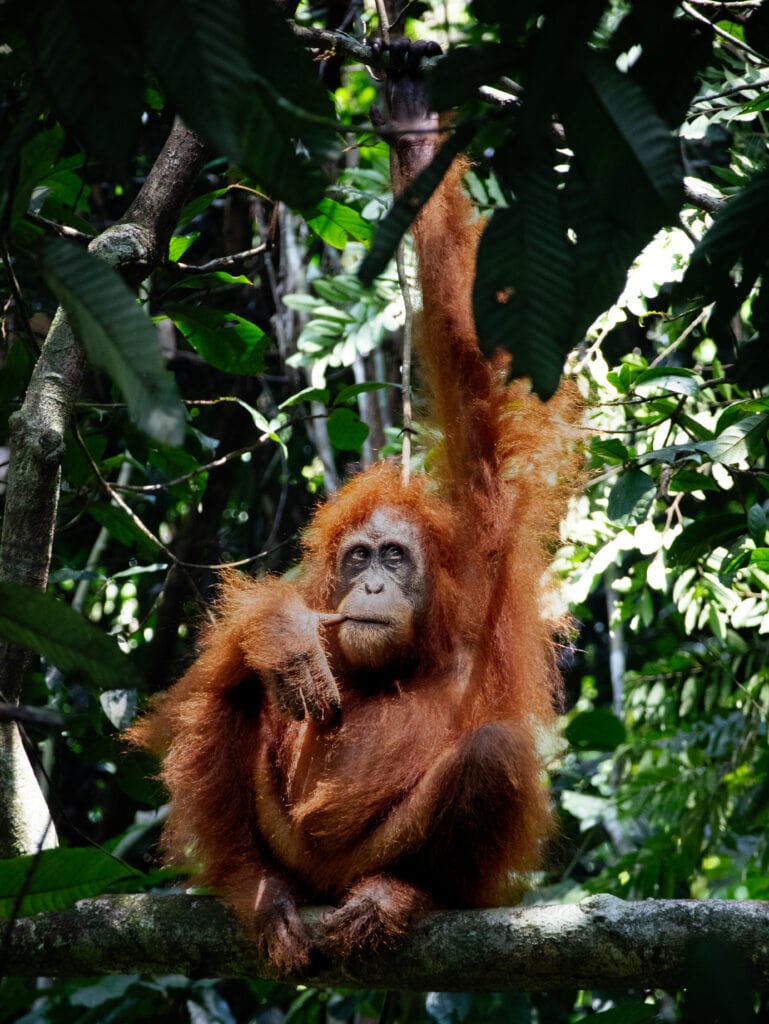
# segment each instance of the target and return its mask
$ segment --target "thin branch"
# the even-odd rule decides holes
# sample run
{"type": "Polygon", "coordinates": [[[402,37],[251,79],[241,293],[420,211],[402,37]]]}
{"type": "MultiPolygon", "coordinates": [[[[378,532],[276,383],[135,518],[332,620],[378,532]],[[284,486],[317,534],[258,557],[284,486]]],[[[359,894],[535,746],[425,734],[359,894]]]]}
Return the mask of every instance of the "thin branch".
{"type": "Polygon", "coordinates": [[[42,228],[49,234],[64,238],[68,238],[86,245],[92,241],[94,236],[88,234],[66,225],[57,223],[39,215],[27,213],[25,218],[32,223],[42,228]]]}
{"type": "Polygon", "coordinates": [[[384,68],[381,56],[375,53],[370,46],[365,45],[346,33],[339,31],[324,30],[304,27],[291,22],[292,29],[297,38],[310,48],[330,53],[355,60],[365,65],[379,69],[384,68]]]}
{"type": "Polygon", "coordinates": [[[253,248],[210,260],[203,264],[193,265],[182,263],[175,264],[179,269],[189,273],[203,273],[218,270],[246,260],[262,254],[267,251],[267,243],[263,243],[253,248]]]}
{"type": "Polygon", "coordinates": [[[718,212],[724,205],[726,201],[723,197],[715,196],[711,193],[694,185],[689,179],[684,182],[684,197],[687,202],[707,213],[714,214],[718,212]]]}
{"type": "Polygon", "coordinates": [[[699,11],[695,10],[689,2],[684,2],[680,5],[684,11],[695,20],[706,25],[718,36],[739,50],[744,52],[765,66],[768,62],[767,58],[748,44],[722,29],[699,11]]]}
{"type": "Polygon", "coordinates": [[[396,261],[399,282],[404,304],[405,318],[403,337],[402,365],[401,374],[403,431],[401,476],[403,487],[408,486],[410,477],[412,418],[411,383],[411,373],[413,338],[414,312],[409,283],[404,264],[404,244],[402,239],[396,250],[396,261]]]}

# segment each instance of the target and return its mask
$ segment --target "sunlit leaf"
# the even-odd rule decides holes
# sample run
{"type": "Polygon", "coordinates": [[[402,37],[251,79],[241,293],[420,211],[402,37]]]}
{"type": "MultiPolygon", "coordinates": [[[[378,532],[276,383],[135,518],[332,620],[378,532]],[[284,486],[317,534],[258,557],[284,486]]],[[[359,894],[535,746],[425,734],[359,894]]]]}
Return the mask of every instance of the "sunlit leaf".
{"type": "Polygon", "coordinates": [[[15,911],[21,916],[28,916],[36,913],[60,911],[80,900],[100,894],[116,881],[128,878],[142,878],[141,873],[123,861],[111,856],[103,849],[70,847],[43,851],[39,854],[0,861],[0,918],[8,918],[15,911]],[[19,893],[23,894],[18,910],[16,904],[19,893]]]}

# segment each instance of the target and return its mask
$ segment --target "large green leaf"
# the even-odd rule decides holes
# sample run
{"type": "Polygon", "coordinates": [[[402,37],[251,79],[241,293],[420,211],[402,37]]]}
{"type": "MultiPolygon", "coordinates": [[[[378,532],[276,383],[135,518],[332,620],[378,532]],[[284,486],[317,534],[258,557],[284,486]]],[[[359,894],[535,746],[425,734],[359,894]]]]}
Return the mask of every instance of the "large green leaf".
{"type": "Polygon", "coordinates": [[[70,243],[60,239],[48,239],[41,246],[41,270],[48,284],[63,306],[91,361],[109,374],[124,396],[131,416],[138,426],[156,440],[173,445],[181,443],[184,434],[185,414],[172,376],[164,367],[155,329],[130,290],[115,271],[100,259],[70,243]]]}
{"type": "Polygon", "coordinates": [[[355,210],[336,201],[326,198],[317,203],[317,208],[305,214],[305,218],[309,227],[326,243],[340,250],[344,249],[350,238],[368,245],[373,233],[372,225],[355,210]]]}
{"type": "Polygon", "coordinates": [[[631,10],[613,34],[610,45],[612,57],[616,58],[634,49],[638,55],[629,72],[630,77],[640,85],[658,112],[672,129],[676,129],[684,118],[698,85],[698,73],[711,53],[713,34],[702,30],[693,19],[679,17],[679,0],[642,0],[633,4],[631,10]]]}
{"type": "Polygon", "coordinates": [[[608,518],[624,526],[641,521],[646,518],[654,496],[656,485],[652,477],[643,470],[635,468],[622,474],[613,487],[609,496],[607,508],[608,518]]]}
{"type": "Polygon", "coordinates": [[[114,639],[97,628],[67,605],[51,596],[11,582],[0,582],[0,634],[12,642],[29,648],[63,671],[81,671],[96,684],[104,686],[124,686],[137,683],[138,678],[132,663],[120,649],[114,639]]]}
{"type": "Polygon", "coordinates": [[[731,317],[759,274],[764,271],[769,254],[769,240],[766,229],[769,219],[769,170],[762,170],[732,198],[726,203],[694,250],[680,288],[681,302],[696,296],[702,297],[706,302],[719,302],[721,319],[731,317]],[[740,285],[736,287],[731,272],[739,261],[743,263],[740,285]]]}
{"type": "Polygon", "coordinates": [[[94,848],[61,848],[21,857],[0,861],[0,918],[9,918],[14,912],[20,916],[28,916],[36,913],[61,911],[79,900],[100,894],[112,884],[121,879],[142,877],[140,872],[102,850],[94,848]],[[23,897],[17,907],[18,895],[23,892],[23,897]]]}
{"type": "Polygon", "coordinates": [[[258,374],[264,370],[264,353],[270,342],[269,337],[258,326],[238,315],[214,308],[176,305],[166,308],[166,312],[192,346],[208,363],[226,372],[236,374],[258,374]]]}
{"type": "Polygon", "coordinates": [[[77,0],[45,0],[31,5],[28,11],[28,35],[40,72],[55,107],[62,119],[91,155],[95,155],[114,170],[125,175],[138,135],[144,96],[143,63],[136,41],[137,31],[130,14],[131,6],[116,0],[102,0],[97,11],[77,0]]]}
{"type": "Polygon", "coordinates": [[[687,525],[672,543],[667,553],[668,564],[672,567],[682,567],[692,564],[700,558],[707,555],[717,546],[728,543],[745,531],[745,516],[735,513],[715,514],[687,525]]]}
{"type": "Polygon", "coordinates": [[[705,442],[708,451],[714,462],[732,465],[748,459],[757,447],[763,446],[769,430],[769,418],[766,414],[756,413],[738,421],[720,432],[712,441],[705,442]]]}
{"type": "Polygon", "coordinates": [[[566,728],[565,735],[569,743],[573,746],[581,749],[598,750],[613,750],[626,739],[626,733],[624,724],[610,708],[597,708],[576,714],[566,728]]]}
{"type": "Polygon", "coordinates": [[[580,87],[562,97],[564,125],[569,143],[593,193],[611,219],[638,234],[638,249],[662,226],[674,220],[683,198],[683,174],[678,143],[639,85],[623,74],[606,57],[592,53],[582,65],[580,87]]]}
{"type": "Polygon", "coordinates": [[[346,407],[338,407],[333,410],[327,419],[328,438],[334,448],[344,451],[359,451],[369,434],[369,427],[362,422],[356,412],[346,407]]]}
{"type": "Polygon", "coordinates": [[[143,5],[150,59],[161,83],[185,121],[256,179],[262,187],[290,204],[300,206],[319,200],[326,181],[321,164],[334,156],[336,141],[331,103],[318,86],[312,63],[272,3],[249,4],[243,0],[222,0],[214,6],[202,0],[149,0],[143,5]]]}
{"type": "Polygon", "coordinates": [[[590,183],[578,164],[573,164],[568,171],[564,193],[564,201],[568,223],[574,232],[575,244],[574,258],[577,304],[575,312],[573,342],[579,342],[587,329],[597,317],[614,303],[625,285],[629,266],[644,244],[635,233],[617,223],[602,208],[599,198],[594,194],[590,183]]]}
{"type": "Polygon", "coordinates": [[[510,209],[496,210],[481,239],[473,295],[475,318],[481,349],[491,356],[499,346],[513,353],[513,374],[531,378],[534,391],[544,399],[550,398],[559,385],[566,355],[572,344],[574,305],[574,287],[573,248],[567,237],[555,174],[540,166],[517,185],[518,199],[510,209]]]}

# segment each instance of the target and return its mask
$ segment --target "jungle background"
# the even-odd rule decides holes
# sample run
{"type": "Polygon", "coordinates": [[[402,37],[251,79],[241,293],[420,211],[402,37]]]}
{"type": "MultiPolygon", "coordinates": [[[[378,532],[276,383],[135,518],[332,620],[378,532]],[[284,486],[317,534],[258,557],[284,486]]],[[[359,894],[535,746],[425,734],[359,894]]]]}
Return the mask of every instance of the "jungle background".
{"type": "MultiPolygon", "coordinates": [[[[254,573],[289,571],[309,509],[357,467],[402,450],[401,351],[405,309],[393,254],[410,216],[406,204],[391,204],[387,147],[372,131],[368,107],[379,100],[367,42],[379,25],[375,6],[356,0],[270,4],[177,2],[51,0],[0,5],[0,366],[0,437],[5,514],[0,570],[1,701],[5,743],[19,730],[59,836],[24,843],[8,824],[0,840],[0,914],[9,920],[107,890],[145,888],[161,881],[151,858],[163,802],[147,760],[121,747],[120,734],[145,699],[175,679],[193,656],[195,634],[224,563],[254,573]],[[201,137],[194,174],[160,213],[145,211],[161,247],[116,271],[85,248],[132,211],[177,115],[201,137]],[[59,303],[76,331],[67,341],[82,361],[63,441],[25,433],[18,418],[46,407],[40,352],[59,303]],[[56,526],[49,557],[45,522],[56,526]]],[[[404,8],[407,33],[440,41],[446,54],[428,72],[436,105],[457,110],[445,151],[468,149],[475,161],[466,186],[489,225],[479,256],[475,319],[486,352],[503,344],[543,398],[552,393],[564,363],[585,394],[589,484],[565,525],[557,566],[575,622],[573,644],[562,653],[568,700],[550,777],[561,829],[531,900],[559,903],[602,891],[622,897],[766,898],[769,894],[768,446],[769,416],[769,229],[769,9],[762,1],[476,0],[466,5],[418,0],[404,8]]],[[[344,1022],[378,1017],[382,993],[284,986],[276,983],[117,975],[105,978],[0,980],[0,1022],[171,1021],[344,1022]]],[[[714,970],[706,995],[643,990],[542,995],[443,993],[402,997],[399,1019],[423,1022],[769,1020],[769,1006],[736,971],[714,970]]],[[[436,167],[416,183],[418,202],[435,186],[436,167]]]]}

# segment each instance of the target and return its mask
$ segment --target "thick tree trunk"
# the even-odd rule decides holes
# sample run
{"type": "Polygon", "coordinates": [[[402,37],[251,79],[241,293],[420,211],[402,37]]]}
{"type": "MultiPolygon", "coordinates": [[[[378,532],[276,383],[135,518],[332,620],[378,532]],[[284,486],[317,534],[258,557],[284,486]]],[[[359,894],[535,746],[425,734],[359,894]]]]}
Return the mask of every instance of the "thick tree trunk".
{"type": "MultiPolygon", "coordinates": [[[[72,331],[63,309],[58,309],[29,385],[22,408],[12,419],[6,503],[0,547],[0,578],[44,591],[47,583],[58,503],[60,473],[66,427],[81,384],[85,363],[83,350],[72,331]]],[[[107,229],[90,244],[89,249],[137,281],[165,257],[171,232],[187,195],[202,166],[205,149],[203,141],[178,121],[124,221],[107,229]]],[[[56,842],[48,811],[24,751],[16,723],[0,723],[0,857],[16,856],[56,842]]],[[[27,650],[0,640],[0,701],[18,704],[24,679],[33,658],[27,650]]]]}

